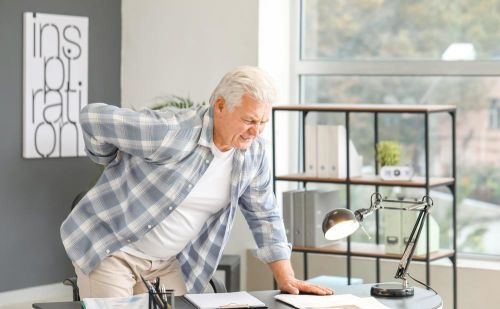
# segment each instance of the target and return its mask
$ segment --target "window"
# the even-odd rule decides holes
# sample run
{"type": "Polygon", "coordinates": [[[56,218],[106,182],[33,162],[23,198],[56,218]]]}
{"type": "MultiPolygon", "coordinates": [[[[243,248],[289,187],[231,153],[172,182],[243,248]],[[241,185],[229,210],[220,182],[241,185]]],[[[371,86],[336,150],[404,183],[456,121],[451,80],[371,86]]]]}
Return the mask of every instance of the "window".
{"type": "Polygon", "coordinates": [[[500,4],[493,0],[471,0],[451,1],[429,0],[410,1],[394,0],[358,0],[342,1],[320,0],[302,0],[302,25],[303,32],[301,50],[303,59],[386,60],[404,59],[421,60],[470,60],[479,59],[483,60],[496,59],[500,56],[499,34],[500,22],[498,16],[500,4]]]}
{"type": "MultiPolygon", "coordinates": [[[[500,245],[494,240],[500,225],[500,129],[500,84],[500,18],[500,0],[477,0],[447,1],[431,0],[409,1],[352,0],[348,1],[313,0],[296,0],[296,12],[292,16],[297,29],[295,54],[293,95],[302,103],[376,103],[399,104],[449,104],[457,106],[457,211],[458,221],[457,248],[459,252],[489,255],[500,255],[500,245]]],[[[383,116],[380,120],[380,139],[397,139],[404,145],[404,159],[423,175],[423,152],[417,141],[423,136],[423,129],[411,126],[412,122],[419,123],[416,115],[383,116]],[[397,125],[401,130],[390,129],[397,125]]],[[[431,118],[431,151],[436,159],[431,162],[431,176],[450,175],[451,151],[449,125],[449,117],[431,118]]],[[[441,247],[451,247],[451,194],[445,187],[431,191],[438,205],[433,211],[441,229],[441,247]]],[[[373,166],[373,155],[370,117],[361,116],[352,120],[353,137],[364,158],[364,164],[373,166]]],[[[355,188],[352,195],[353,208],[366,207],[371,188],[355,188]]],[[[407,195],[418,195],[424,193],[418,190],[396,189],[407,195]]]]}

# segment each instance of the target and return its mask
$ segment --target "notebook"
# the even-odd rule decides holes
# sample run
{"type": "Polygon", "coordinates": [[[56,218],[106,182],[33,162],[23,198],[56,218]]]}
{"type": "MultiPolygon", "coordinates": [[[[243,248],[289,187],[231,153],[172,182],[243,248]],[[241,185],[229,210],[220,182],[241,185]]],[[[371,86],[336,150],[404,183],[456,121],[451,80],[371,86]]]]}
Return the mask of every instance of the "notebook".
{"type": "Polygon", "coordinates": [[[230,308],[267,308],[267,306],[261,301],[255,297],[246,292],[233,292],[229,293],[214,293],[192,294],[186,294],[184,297],[196,307],[200,309],[207,309],[230,308]]]}

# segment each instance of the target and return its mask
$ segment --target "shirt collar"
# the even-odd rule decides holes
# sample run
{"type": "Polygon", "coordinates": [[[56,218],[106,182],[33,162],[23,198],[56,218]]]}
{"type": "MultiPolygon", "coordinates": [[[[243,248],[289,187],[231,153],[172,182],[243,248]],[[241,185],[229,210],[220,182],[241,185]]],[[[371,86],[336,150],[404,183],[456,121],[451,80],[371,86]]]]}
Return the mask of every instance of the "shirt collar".
{"type": "Polygon", "coordinates": [[[200,139],[199,138],[198,144],[206,147],[210,148],[213,137],[214,114],[213,107],[214,106],[210,105],[204,115],[202,123],[202,127],[200,139]]]}

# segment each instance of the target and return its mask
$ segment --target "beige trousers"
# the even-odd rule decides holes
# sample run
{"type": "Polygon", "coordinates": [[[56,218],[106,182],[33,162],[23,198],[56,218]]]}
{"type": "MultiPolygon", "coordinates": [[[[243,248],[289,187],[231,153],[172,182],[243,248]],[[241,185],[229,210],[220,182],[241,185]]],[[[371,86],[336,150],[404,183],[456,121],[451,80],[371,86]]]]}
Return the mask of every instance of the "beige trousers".
{"type": "Polygon", "coordinates": [[[147,280],[153,280],[158,276],[161,283],[168,289],[175,289],[175,295],[183,295],[187,293],[180,266],[175,257],[168,260],[155,261],[139,258],[121,251],[117,252],[104,259],[89,275],[86,275],[74,264],[77,277],[77,283],[81,298],[124,297],[148,292],[140,276],[141,275],[147,280]]]}

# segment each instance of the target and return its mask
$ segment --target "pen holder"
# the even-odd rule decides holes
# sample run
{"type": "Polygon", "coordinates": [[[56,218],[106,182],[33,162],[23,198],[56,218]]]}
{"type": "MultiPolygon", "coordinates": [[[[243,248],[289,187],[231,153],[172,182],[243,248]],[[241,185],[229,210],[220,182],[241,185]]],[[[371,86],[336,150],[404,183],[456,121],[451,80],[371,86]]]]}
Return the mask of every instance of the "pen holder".
{"type": "Polygon", "coordinates": [[[148,292],[149,298],[149,304],[148,308],[151,309],[175,309],[175,303],[174,290],[172,289],[168,289],[163,292],[159,292],[151,291],[148,292]]]}

